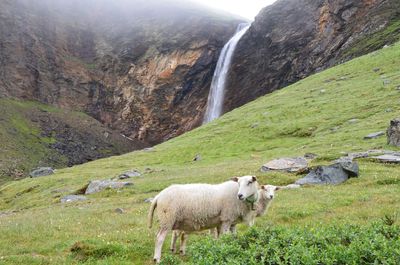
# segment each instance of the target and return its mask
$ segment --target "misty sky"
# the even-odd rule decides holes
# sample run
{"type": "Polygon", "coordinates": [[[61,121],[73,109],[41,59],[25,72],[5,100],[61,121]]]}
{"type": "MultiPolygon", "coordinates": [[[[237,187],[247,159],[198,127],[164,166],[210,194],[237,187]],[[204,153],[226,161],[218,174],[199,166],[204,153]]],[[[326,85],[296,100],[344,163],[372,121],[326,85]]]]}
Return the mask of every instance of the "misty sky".
{"type": "Polygon", "coordinates": [[[259,11],[264,7],[276,1],[277,0],[194,0],[208,6],[224,10],[234,14],[236,14],[249,19],[253,20],[259,11]]]}

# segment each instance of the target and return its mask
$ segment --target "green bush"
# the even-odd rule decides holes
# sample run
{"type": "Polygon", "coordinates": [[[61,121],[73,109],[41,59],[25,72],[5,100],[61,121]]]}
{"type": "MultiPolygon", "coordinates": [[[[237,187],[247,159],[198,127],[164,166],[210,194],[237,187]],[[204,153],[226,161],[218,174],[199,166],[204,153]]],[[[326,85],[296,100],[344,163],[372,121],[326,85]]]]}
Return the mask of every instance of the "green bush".
{"type": "Polygon", "coordinates": [[[324,227],[320,226],[296,228],[274,227],[268,227],[264,229],[258,228],[249,229],[245,234],[236,237],[231,235],[223,237],[217,242],[209,237],[201,239],[193,243],[189,249],[189,264],[203,265],[214,264],[236,264],[240,265],[277,264],[400,264],[400,225],[388,225],[384,221],[367,226],[345,225],[324,227]]]}

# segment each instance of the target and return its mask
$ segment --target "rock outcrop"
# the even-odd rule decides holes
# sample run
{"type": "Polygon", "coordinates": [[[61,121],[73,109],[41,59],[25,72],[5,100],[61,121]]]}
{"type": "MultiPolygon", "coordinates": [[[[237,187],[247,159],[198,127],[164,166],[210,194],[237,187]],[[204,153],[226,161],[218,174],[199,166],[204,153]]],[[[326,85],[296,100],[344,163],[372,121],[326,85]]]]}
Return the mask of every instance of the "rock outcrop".
{"type": "Polygon", "coordinates": [[[239,42],[234,56],[227,89],[224,110],[228,111],[246,103],[258,97],[293,83],[311,74],[358,56],[372,51],[399,40],[399,20],[400,2],[395,0],[279,0],[275,3],[263,9],[258,15],[248,31],[239,42]]]}
{"type": "Polygon", "coordinates": [[[116,1],[96,0],[81,1],[75,0],[45,0],[41,1],[25,0],[5,0],[0,2],[0,97],[7,97],[38,101],[56,106],[85,112],[109,127],[131,138],[152,144],[158,143],[187,131],[200,123],[204,111],[213,71],[221,49],[234,32],[237,24],[244,20],[222,13],[218,13],[186,1],[174,0],[157,1],[153,0],[116,1]]]}

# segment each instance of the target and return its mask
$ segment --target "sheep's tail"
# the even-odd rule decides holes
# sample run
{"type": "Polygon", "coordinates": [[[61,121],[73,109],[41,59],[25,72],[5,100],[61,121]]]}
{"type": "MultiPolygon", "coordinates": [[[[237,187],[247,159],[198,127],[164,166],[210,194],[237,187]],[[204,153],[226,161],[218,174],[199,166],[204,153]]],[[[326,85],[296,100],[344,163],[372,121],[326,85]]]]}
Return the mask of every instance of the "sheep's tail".
{"type": "Polygon", "coordinates": [[[158,196],[156,196],[153,200],[151,204],[150,209],[148,215],[148,227],[149,229],[152,228],[152,225],[155,208],[157,207],[157,202],[158,196]]]}

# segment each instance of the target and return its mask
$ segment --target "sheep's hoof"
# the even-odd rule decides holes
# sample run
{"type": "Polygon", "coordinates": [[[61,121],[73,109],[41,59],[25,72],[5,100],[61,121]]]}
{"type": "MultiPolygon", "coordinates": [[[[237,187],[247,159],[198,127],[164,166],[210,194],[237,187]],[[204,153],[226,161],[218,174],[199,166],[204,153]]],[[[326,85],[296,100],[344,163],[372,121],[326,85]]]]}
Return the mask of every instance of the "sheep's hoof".
{"type": "Polygon", "coordinates": [[[158,262],[159,264],[159,261],[156,257],[155,259],[154,257],[153,262],[157,264],[158,262]]]}
{"type": "Polygon", "coordinates": [[[180,250],[180,255],[184,256],[185,255],[185,251],[184,250],[180,250]]]}
{"type": "Polygon", "coordinates": [[[171,253],[175,254],[176,253],[176,249],[171,248],[171,250],[170,248],[171,253]]]}

